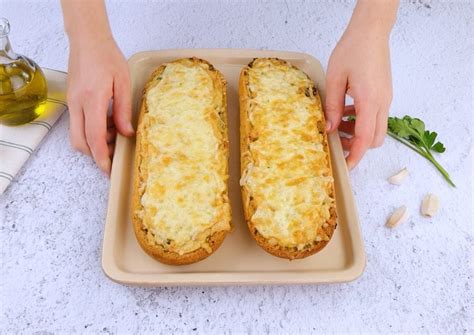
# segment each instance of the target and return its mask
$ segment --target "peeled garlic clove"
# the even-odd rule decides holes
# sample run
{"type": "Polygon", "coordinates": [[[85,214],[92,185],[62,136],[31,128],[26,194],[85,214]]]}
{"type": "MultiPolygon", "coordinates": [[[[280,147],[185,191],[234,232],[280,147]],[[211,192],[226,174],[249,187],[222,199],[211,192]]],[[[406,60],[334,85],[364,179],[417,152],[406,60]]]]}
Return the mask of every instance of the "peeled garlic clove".
{"type": "Polygon", "coordinates": [[[397,226],[407,220],[409,216],[406,206],[402,206],[395,210],[388,220],[386,224],[387,227],[392,228],[396,227],[397,226]]]}
{"type": "Polygon", "coordinates": [[[406,177],[408,176],[408,170],[409,169],[405,168],[401,170],[394,175],[387,179],[392,184],[397,185],[401,185],[406,177]]]}
{"type": "Polygon", "coordinates": [[[435,215],[439,208],[439,198],[434,194],[427,194],[424,198],[422,202],[421,211],[422,215],[425,216],[431,217],[435,215]]]}

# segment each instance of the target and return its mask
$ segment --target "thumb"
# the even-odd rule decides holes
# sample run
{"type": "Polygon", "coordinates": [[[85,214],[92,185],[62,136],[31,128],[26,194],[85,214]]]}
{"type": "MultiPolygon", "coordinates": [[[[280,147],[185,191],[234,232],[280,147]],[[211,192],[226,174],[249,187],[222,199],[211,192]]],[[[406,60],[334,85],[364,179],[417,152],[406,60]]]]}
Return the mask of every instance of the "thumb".
{"type": "Polygon", "coordinates": [[[114,82],[113,111],[113,115],[114,123],[119,133],[125,136],[129,136],[133,135],[134,131],[133,127],[131,123],[131,94],[130,81],[128,75],[120,78],[116,78],[114,82]]]}
{"type": "Polygon", "coordinates": [[[345,96],[347,85],[347,78],[341,74],[337,74],[332,73],[329,68],[328,75],[326,81],[326,97],[325,106],[326,126],[326,130],[329,132],[336,130],[338,127],[343,115],[345,103],[345,96]]]}

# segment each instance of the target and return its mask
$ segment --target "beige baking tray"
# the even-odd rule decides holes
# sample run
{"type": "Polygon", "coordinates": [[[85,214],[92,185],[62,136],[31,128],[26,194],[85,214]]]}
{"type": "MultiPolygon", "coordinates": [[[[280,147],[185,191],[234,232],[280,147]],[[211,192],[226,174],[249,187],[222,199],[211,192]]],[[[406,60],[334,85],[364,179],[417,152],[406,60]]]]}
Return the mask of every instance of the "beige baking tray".
{"type": "Polygon", "coordinates": [[[291,52],[238,49],[180,49],[136,53],[129,61],[132,81],[132,106],[135,120],[140,107],[143,88],[151,72],[161,64],[178,58],[195,56],[209,61],[222,72],[228,83],[228,106],[230,149],[230,171],[229,190],[233,215],[234,231],[229,234],[220,248],[208,258],[195,264],[183,266],[171,266],[162,264],[149,257],[140,247],[135,237],[130,218],[130,197],[132,185],[133,164],[135,145],[135,139],[118,136],[112,169],[109,199],[102,254],[102,266],[105,273],[110,279],[120,283],[153,286],[187,285],[264,284],[326,283],[351,281],[360,276],[365,268],[365,255],[360,232],[357,212],[339,138],[336,134],[331,134],[329,138],[337,201],[338,226],[330,243],[320,252],[306,259],[290,261],[272,256],[258,247],[248,232],[243,216],[239,184],[239,138],[238,79],[241,68],[255,57],[278,57],[289,61],[307,73],[316,82],[324,102],[325,92],[325,74],[319,61],[307,54],[291,52]]]}

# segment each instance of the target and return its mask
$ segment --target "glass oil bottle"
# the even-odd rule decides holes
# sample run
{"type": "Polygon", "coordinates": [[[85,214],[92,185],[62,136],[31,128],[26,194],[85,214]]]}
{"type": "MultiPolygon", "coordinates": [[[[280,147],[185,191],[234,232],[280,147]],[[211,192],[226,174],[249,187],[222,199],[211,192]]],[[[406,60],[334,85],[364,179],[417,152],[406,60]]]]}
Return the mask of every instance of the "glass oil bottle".
{"type": "Polygon", "coordinates": [[[44,112],[47,95],[47,85],[45,77],[42,71],[38,65],[30,59],[21,55],[15,54],[11,48],[8,36],[10,29],[9,22],[4,18],[0,18],[0,123],[11,126],[25,124],[37,118],[44,112]]]}

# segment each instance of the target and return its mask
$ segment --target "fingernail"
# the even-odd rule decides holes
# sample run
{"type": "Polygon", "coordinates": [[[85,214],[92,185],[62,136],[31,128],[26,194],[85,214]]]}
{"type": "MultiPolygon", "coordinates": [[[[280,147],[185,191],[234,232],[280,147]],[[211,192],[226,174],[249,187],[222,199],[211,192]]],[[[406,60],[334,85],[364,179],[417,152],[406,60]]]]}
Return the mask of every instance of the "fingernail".
{"type": "Polygon", "coordinates": [[[332,122],[329,120],[327,120],[326,125],[326,131],[329,131],[332,127],[332,122]]]}
{"type": "Polygon", "coordinates": [[[354,167],[354,163],[351,161],[347,161],[347,167],[350,172],[354,167]]]}
{"type": "Polygon", "coordinates": [[[132,134],[135,132],[133,127],[130,122],[129,124],[128,122],[128,124],[127,128],[129,133],[132,134]]]}

